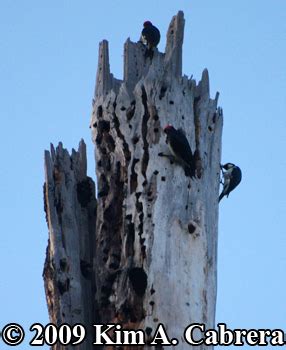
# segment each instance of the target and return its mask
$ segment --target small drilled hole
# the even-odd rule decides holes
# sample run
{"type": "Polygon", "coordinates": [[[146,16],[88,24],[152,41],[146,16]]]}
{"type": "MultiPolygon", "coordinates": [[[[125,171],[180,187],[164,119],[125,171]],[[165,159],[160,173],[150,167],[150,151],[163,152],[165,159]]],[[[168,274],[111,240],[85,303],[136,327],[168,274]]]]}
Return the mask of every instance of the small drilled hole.
{"type": "Polygon", "coordinates": [[[139,137],[138,136],[134,136],[132,139],[133,144],[137,144],[138,140],[139,142],[139,137]]]}

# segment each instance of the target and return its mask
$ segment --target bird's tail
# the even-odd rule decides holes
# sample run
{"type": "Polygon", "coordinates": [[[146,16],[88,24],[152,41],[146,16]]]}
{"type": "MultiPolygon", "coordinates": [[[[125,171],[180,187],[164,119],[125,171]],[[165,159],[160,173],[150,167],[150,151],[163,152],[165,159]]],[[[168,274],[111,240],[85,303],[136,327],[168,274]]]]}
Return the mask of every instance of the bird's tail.
{"type": "Polygon", "coordinates": [[[218,203],[219,201],[220,203],[220,200],[224,197],[224,193],[222,192],[219,197],[218,203]]]}
{"type": "Polygon", "coordinates": [[[185,166],[184,168],[185,172],[185,175],[190,177],[192,180],[195,176],[196,178],[195,169],[193,169],[193,168],[189,166],[185,166]]]}
{"type": "Polygon", "coordinates": [[[151,61],[153,59],[154,53],[153,48],[148,46],[146,49],[145,54],[146,55],[144,55],[146,59],[149,57],[151,61]]]}

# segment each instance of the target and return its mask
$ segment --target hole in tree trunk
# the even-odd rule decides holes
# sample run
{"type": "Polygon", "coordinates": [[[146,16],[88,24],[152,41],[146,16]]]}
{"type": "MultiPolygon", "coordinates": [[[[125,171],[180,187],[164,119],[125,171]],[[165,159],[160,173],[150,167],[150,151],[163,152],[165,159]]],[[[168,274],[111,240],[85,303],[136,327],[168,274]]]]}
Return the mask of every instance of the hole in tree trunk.
{"type": "Polygon", "coordinates": [[[167,90],[167,87],[163,86],[162,86],[160,91],[159,98],[160,100],[164,97],[167,90]]]}
{"type": "Polygon", "coordinates": [[[101,105],[99,106],[98,107],[97,112],[97,116],[98,118],[102,118],[103,114],[103,109],[101,105]]]}
{"type": "Polygon", "coordinates": [[[87,207],[88,203],[91,201],[92,197],[92,190],[88,179],[82,181],[77,184],[77,198],[82,207],[87,207]]]}
{"type": "Polygon", "coordinates": [[[143,268],[134,267],[129,270],[128,276],[132,286],[135,292],[138,296],[143,296],[145,293],[147,285],[147,275],[143,268]]]}
{"type": "Polygon", "coordinates": [[[105,120],[100,120],[97,125],[98,129],[98,131],[99,133],[108,132],[110,131],[110,122],[105,120]]]}

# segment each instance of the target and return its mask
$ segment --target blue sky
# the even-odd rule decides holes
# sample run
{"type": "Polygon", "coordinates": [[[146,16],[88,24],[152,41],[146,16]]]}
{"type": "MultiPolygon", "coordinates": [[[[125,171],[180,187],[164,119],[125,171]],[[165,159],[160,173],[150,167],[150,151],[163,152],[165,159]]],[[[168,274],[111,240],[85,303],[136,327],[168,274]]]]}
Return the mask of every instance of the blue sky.
{"type": "Polygon", "coordinates": [[[0,220],[1,273],[0,290],[1,313],[0,326],[13,321],[23,324],[28,333],[29,325],[35,322],[47,323],[48,319],[42,279],[42,272],[48,235],[43,209],[42,188],[44,179],[43,153],[50,143],[61,141],[70,150],[77,147],[80,139],[84,138],[88,146],[89,174],[94,177],[93,146],[88,128],[97,66],[98,42],[104,38],[110,42],[111,69],[116,77],[121,78],[123,69],[123,45],[128,36],[136,42],[139,38],[143,21],[149,19],[161,29],[162,38],[159,49],[165,48],[165,34],[172,16],[179,10],[184,10],[186,22],[183,58],[183,73],[198,80],[205,66],[209,71],[212,97],[220,91],[219,105],[224,108],[223,162],[230,161],[239,164],[243,172],[241,186],[220,204],[217,321],[224,322],[231,328],[286,328],[285,281],[286,255],[286,242],[284,218],[286,211],[285,170],[286,128],[286,77],[285,68],[286,46],[286,0],[242,0],[238,1],[220,0],[165,1],[145,0],[142,4],[131,0],[81,1],[38,1],[2,0],[0,4],[0,78],[1,114],[0,143],[1,147],[0,188],[1,201],[0,220]]]}

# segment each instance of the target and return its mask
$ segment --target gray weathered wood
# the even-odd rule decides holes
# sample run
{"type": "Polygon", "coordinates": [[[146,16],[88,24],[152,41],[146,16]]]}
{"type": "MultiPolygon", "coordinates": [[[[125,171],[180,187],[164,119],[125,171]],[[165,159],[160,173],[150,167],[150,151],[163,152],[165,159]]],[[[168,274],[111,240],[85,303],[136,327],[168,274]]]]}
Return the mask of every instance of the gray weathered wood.
{"type": "Polygon", "coordinates": [[[218,93],[215,99],[210,99],[208,70],[204,70],[199,83],[182,75],[182,49],[184,26],[184,14],[180,12],[172,19],[167,35],[166,53],[160,53],[156,48],[152,60],[144,58],[144,46],[140,43],[133,43],[128,39],[124,47],[124,80],[120,81],[114,78],[110,72],[107,40],[100,43],[96,88],[91,124],[97,165],[98,197],[96,228],[96,242],[95,271],[97,290],[95,308],[99,322],[120,322],[124,327],[154,330],[160,322],[164,324],[170,337],[177,337],[180,342],[176,349],[189,349],[183,338],[183,329],[192,322],[205,323],[207,328],[214,327],[216,294],[218,213],[218,204],[222,125],[223,121],[221,110],[217,108],[218,93]],[[184,129],[197,159],[197,179],[191,181],[180,166],[170,163],[168,159],[158,157],[159,152],[168,153],[163,128],[168,123],[184,129]]]}
{"type": "MultiPolygon", "coordinates": [[[[94,255],[94,244],[96,209],[94,181],[86,175],[86,145],[81,141],[77,152],[73,150],[71,156],[61,143],[56,149],[51,144],[51,150],[45,152],[45,175],[44,196],[46,216],[49,230],[49,239],[44,270],[45,289],[49,313],[51,323],[58,325],[65,323],[72,325],[79,323],[91,326],[95,319],[94,315],[93,300],[95,291],[94,278],[92,270],[94,255]]],[[[86,342],[77,347],[64,347],[57,344],[53,348],[57,350],[62,349],[91,349],[91,334],[89,330],[86,342]]]]}
{"type": "MultiPolygon", "coordinates": [[[[92,136],[95,146],[97,189],[97,201],[94,194],[94,183],[86,174],[86,157],[85,144],[81,141],[78,152],[73,151],[70,156],[60,143],[57,149],[45,153],[46,182],[44,187],[45,205],[49,230],[49,242],[44,272],[46,294],[51,322],[59,324],[121,323],[125,328],[143,329],[152,336],[158,324],[163,322],[170,338],[177,337],[180,343],[175,349],[190,349],[183,338],[184,328],[192,323],[205,323],[207,328],[214,327],[216,294],[219,175],[221,154],[222,112],[217,106],[218,92],[214,99],[210,98],[208,70],[204,70],[200,82],[182,75],[182,50],[184,27],[184,15],[180,11],[171,21],[168,32],[165,53],[160,53],[156,48],[152,60],[144,57],[145,49],[142,43],[132,43],[129,38],[124,45],[124,76],[122,81],[114,78],[110,71],[108,45],[107,41],[100,42],[96,85],[91,122],[92,136]],[[176,128],[182,127],[196,156],[196,179],[190,180],[179,165],[171,164],[169,160],[158,156],[160,152],[169,153],[162,128],[171,122],[176,128]]],[[[92,333],[88,332],[89,338],[79,349],[92,349],[92,333]]],[[[138,347],[121,347],[125,349],[138,349],[138,347]]],[[[63,349],[57,344],[53,349],[63,349]]]]}

